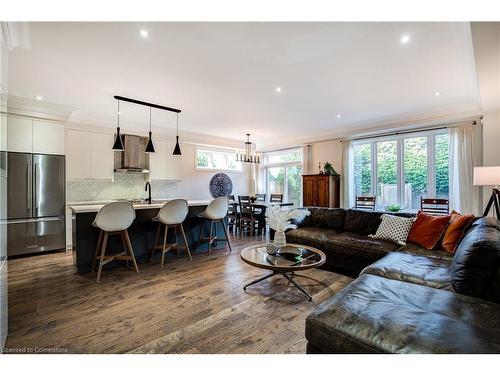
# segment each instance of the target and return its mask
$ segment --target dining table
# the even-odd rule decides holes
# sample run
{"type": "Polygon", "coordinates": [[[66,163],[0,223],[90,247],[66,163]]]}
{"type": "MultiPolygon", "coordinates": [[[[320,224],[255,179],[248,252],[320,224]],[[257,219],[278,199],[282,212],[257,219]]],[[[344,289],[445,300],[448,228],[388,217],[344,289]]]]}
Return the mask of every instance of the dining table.
{"type": "MultiPolygon", "coordinates": [[[[281,207],[289,207],[295,204],[292,202],[274,202],[256,201],[254,202],[250,202],[250,205],[255,212],[257,217],[258,217],[260,222],[259,229],[259,234],[261,234],[263,230],[261,229],[265,227],[266,209],[275,205],[279,205],[281,207]]],[[[235,204],[239,206],[239,202],[235,200],[229,200],[229,205],[235,205],[235,204]]]]}

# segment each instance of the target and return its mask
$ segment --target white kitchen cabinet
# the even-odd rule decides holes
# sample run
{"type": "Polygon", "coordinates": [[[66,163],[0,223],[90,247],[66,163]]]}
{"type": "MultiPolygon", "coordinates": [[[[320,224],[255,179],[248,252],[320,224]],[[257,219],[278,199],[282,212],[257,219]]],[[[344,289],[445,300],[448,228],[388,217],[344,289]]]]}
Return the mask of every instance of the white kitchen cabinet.
{"type": "Polygon", "coordinates": [[[45,122],[43,121],[33,120],[33,153],[54,154],[61,155],[65,155],[65,125],[62,123],[45,122]]]}
{"type": "Polygon", "coordinates": [[[28,118],[14,117],[8,116],[7,121],[7,147],[8,151],[15,152],[27,152],[31,153],[33,149],[33,121],[28,118]]]}
{"type": "Polygon", "coordinates": [[[168,158],[168,143],[165,141],[153,139],[155,149],[155,153],[149,154],[149,160],[150,178],[153,180],[167,180],[168,178],[167,168],[168,158]]]}
{"type": "Polygon", "coordinates": [[[114,175],[114,152],[112,148],[114,140],[114,136],[110,134],[93,133],[91,137],[91,178],[98,179],[113,179],[114,175]]]}
{"type": "Polygon", "coordinates": [[[67,179],[76,179],[91,178],[91,143],[92,133],[80,130],[68,129],[67,134],[67,179]]]}
{"type": "Polygon", "coordinates": [[[74,129],[68,129],[67,134],[68,138],[67,143],[67,156],[68,172],[67,170],[68,179],[113,179],[114,169],[114,153],[112,149],[113,141],[113,135],[74,129]]]}
{"type": "Polygon", "coordinates": [[[179,156],[172,155],[175,144],[171,142],[157,139],[158,140],[154,140],[155,152],[150,154],[150,176],[152,180],[181,180],[181,161],[179,156]]]}
{"type": "Polygon", "coordinates": [[[33,120],[26,117],[19,117],[7,116],[7,147],[8,151],[49,154],[65,155],[65,125],[62,123],[33,120]]]}
{"type": "Polygon", "coordinates": [[[176,156],[172,154],[175,144],[174,142],[168,142],[167,163],[167,180],[175,180],[180,181],[182,174],[181,168],[182,156],[176,156]]]}

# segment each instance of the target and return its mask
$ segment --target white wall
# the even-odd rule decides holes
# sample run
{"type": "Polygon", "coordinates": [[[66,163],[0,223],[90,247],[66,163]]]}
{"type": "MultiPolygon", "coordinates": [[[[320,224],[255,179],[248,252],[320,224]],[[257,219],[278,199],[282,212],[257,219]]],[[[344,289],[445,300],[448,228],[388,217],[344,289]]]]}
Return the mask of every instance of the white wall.
{"type": "Polygon", "coordinates": [[[319,162],[323,164],[326,162],[330,162],[335,170],[342,176],[342,144],[340,140],[330,140],[328,141],[320,142],[311,144],[312,148],[311,153],[311,166],[312,170],[310,172],[314,174],[319,172],[319,162]]]}
{"type": "MultiPolygon", "coordinates": [[[[204,171],[196,170],[195,165],[195,145],[185,143],[181,145],[182,157],[182,180],[178,184],[178,196],[190,199],[211,199],[209,188],[209,183],[214,174],[218,173],[220,171],[204,171]]],[[[250,176],[244,165],[243,171],[240,173],[235,173],[224,171],[231,179],[233,183],[233,195],[247,195],[249,192],[249,182],[250,176]]]]}
{"type": "MultiPolygon", "coordinates": [[[[500,137],[500,23],[496,22],[472,22],[471,28],[474,51],[483,115],[483,166],[500,166],[500,149],[499,145],[500,137]]],[[[483,187],[483,198],[485,205],[491,194],[491,187],[483,187]]]]}

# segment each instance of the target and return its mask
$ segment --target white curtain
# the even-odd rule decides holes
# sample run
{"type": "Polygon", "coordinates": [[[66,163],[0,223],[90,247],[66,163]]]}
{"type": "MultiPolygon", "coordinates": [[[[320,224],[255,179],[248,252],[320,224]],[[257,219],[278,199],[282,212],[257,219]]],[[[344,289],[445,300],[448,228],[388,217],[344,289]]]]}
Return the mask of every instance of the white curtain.
{"type": "Polygon", "coordinates": [[[306,145],[302,147],[303,157],[303,174],[311,174],[312,172],[312,165],[311,167],[312,161],[312,146],[310,145],[306,145]]]}
{"type": "Polygon", "coordinates": [[[344,140],[342,142],[342,162],[343,176],[341,176],[342,180],[342,187],[341,191],[342,195],[341,200],[343,208],[352,208],[354,205],[354,179],[352,175],[354,166],[353,159],[353,150],[352,141],[344,140]]]}
{"type": "Polygon", "coordinates": [[[479,200],[480,195],[479,188],[473,185],[473,169],[480,161],[477,139],[480,131],[479,127],[469,123],[456,126],[449,129],[450,140],[449,157],[449,192],[450,210],[455,210],[464,214],[472,214],[481,215],[479,200]]]}

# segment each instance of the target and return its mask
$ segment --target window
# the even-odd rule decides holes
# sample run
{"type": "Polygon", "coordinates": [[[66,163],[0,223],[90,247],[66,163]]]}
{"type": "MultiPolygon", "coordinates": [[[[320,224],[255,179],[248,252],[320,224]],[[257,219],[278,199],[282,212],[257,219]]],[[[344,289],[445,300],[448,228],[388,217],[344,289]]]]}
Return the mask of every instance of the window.
{"type": "Polygon", "coordinates": [[[375,195],[377,199],[377,208],[382,210],[385,206],[396,204],[405,209],[419,209],[421,197],[436,198],[448,198],[449,190],[449,135],[441,130],[396,136],[355,142],[353,146],[353,165],[354,195],[375,195]]]}
{"type": "Polygon", "coordinates": [[[266,183],[266,191],[268,200],[271,194],[283,194],[283,201],[294,203],[295,207],[300,207],[302,203],[302,165],[303,157],[301,148],[283,151],[266,153],[263,158],[266,183]]]}
{"type": "Polygon", "coordinates": [[[223,150],[207,148],[196,148],[196,169],[203,170],[224,170],[228,171],[241,172],[242,168],[241,163],[236,161],[236,153],[232,151],[223,150]]]}

